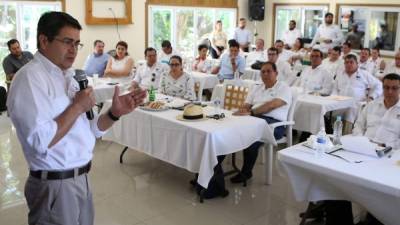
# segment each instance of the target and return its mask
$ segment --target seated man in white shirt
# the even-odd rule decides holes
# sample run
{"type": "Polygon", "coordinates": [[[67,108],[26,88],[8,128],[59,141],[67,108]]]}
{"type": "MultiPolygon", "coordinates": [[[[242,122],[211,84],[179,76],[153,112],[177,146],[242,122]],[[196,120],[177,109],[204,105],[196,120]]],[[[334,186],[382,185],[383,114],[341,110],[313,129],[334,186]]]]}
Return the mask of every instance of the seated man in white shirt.
{"type": "Polygon", "coordinates": [[[359,68],[368,72],[373,75],[374,74],[374,70],[375,66],[374,64],[370,59],[370,49],[368,48],[362,48],[360,52],[359,63],[359,68]]]}
{"type": "Polygon", "coordinates": [[[356,56],[357,60],[358,60],[359,57],[357,53],[353,52],[351,48],[351,43],[347,42],[344,42],[342,45],[342,52],[341,56],[343,60],[344,60],[344,59],[347,55],[352,54],[356,56]]]}
{"type": "Polygon", "coordinates": [[[393,73],[400,74],[400,51],[395,54],[395,58],[392,62],[387,65],[384,71],[384,75],[385,74],[393,73]]]}
{"type": "Polygon", "coordinates": [[[169,40],[164,40],[161,45],[162,49],[163,50],[159,52],[158,58],[159,62],[166,64],[168,64],[170,60],[170,59],[173,55],[177,55],[180,56],[179,52],[178,52],[174,49],[173,49],[171,44],[169,40]]]}
{"type": "MultiPolygon", "coordinates": [[[[382,86],[381,82],[369,73],[363,70],[359,69],[356,56],[350,54],[345,57],[345,71],[337,76],[335,80],[332,94],[337,95],[353,97],[356,103],[376,99],[381,96],[382,92],[382,86]]],[[[353,107],[345,111],[345,116],[343,117],[345,121],[345,130],[348,131],[343,133],[349,133],[349,129],[351,129],[353,123],[358,112],[359,105],[355,103],[353,107]]]]}
{"type": "Polygon", "coordinates": [[[289,25],[289,29],[285,31],[282,37],[282,42],[283,40],[286,49],[288,49],[292,48],[297,38],[301,38],[302,36],[301,32],[300,30],[296,28],[296,21],[294,20],[290,20],[289,25]]]}
{"type": "Polygon", "coordinates": [[[333,82],[333,78],[331,74],[321,65],[323,57],[323,53],[317,49],[313,49],[310,55],[311,66],[302,71],[300,76],[301,82],[300,80],[300,85],[307,93],[312,92],[316,92],[322,95],[330,95],[332,91],[333,82]]]}
{"type": "Polygon", "coordinates": [[[278,80],[286,82],[290,86],[294,83],[296,79],[296,75],[294,71],[291,68],[290,64],[286,61],[280,60],[278,55],[278,51],[279,50],[274,47],[270,47],[267,52],[268,54],[268,62],[271,62],[275,64],[277,68],[278,72],[278,80]]]}
{"type": "Polygon", "coordinates": [[[335,78],[337,74],[342,72],[344,69],[344,62],[341,58],[340,56],[341,52],[341,48],[338,46],[335,47],[329,51],[328,56],[328,57],[323,60],[322,63],[322,67],[328,71],[332,76],[334,78],[335,78]]]}
{"type": "MultiPolygon", "coordinates": [[[[278,73],[276,65],[271,62],[265,62],[261,68],[260,75],[264,84],[255,86],[246,99],[245,103],[238,111],[233,114],[238,116],[249,115],[255,116],[266,120],[269,124],[287,120],[288,111],[292,102],[292,95],[290,87],[285,82],[277,81],[278,73]]],[[[252,177],[252,171],[258,155],[258,150],[262,143],[258,141],[254,143],[249,147],[243,151],[243,166],[241,172],[230,179],[232,183],[240,183],[252,177]]],[[[277,140],[283,137],[285,131],[284,126],[281,126],[274,129],[274,138],[277,140]]]]}
{"type": "Polygon", "coordinates": [[[267,60],[264,47],[264,40],[262,39],[257,39],[255,43],[256,47],[256,50],[249,53],[247,57],[246,58],[246,67],[250,67],[257,61],[265,62],[267,60]]]}
{"type": "Polygon", "coordinates": [[[274,46],[277,50],[278,48],[279,59],[283,61],[287,61],[288,62],[294,54],[293,52],[284,48],[284,42],[281,40],[276,40],[274,46]]]}
{"type": "Polygon", "coordinates": [[[155,49],[151,47],[145,49],[145,55],[146,63],[137,69],[136,75],[135,76],[133,82],[142,87],[147,88],[158,88],[161,74],[169,70],[169,68],[167,65],[160,62],[157,62],[157,53],[155,49]]]}
{"type": "MultiPolygon", "coordinates": [[[[379,143],[383,146],[389,146],[395,149],[400,149],[400,103],[399,99],[400,93],[400,75],[392,73],[383,77],[383,96],[373,101],[368,103],[360,113],[353,130],[353,135],[367,136],[372,141],[379,143]]],[[[327,224],[352,224],[353,220],[351,202],[347,201],[325,201],[326,208],[327,224]],[[347,220],[343,221],[343,215],[346,215],[347,220]],[[341,218],[340,222],[337,218],[341,218]]],[[[370,214],[367,217],[369,223],[364,224],[382,224],[370,214]]]]}

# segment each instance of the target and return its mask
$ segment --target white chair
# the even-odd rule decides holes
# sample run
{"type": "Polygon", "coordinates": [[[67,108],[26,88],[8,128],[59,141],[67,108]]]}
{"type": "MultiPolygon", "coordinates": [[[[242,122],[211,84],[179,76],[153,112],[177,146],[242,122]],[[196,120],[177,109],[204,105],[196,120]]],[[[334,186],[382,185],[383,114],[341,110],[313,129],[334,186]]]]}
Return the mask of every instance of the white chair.
{"type": "MultiPolygon", "coordinates": [[[[277,140],[276,141],[277,144],[281,144],[286,143],[287,147],[293,146],[292,145],[293,141],[292,137],[292,133],[293,125],[295,124],[294,119],[294,113],[296,105],[297,99],[297,94],[296,92],[292,92],[292,102],[290,107],[288,113],[287,121],[277,122],[278,123],[269,124],[270,127],[272,131],[273,134],[275,129],[275,128],[281,126],[286,126],[286,136],[282,137],[281,139],[277,140]]],[[[270,143],[265,143],[262,148],[262,161],[264,165],[265,172],[266,178],[266,184],[268,185],[272,184],[273,159],[273,149],[274,145],[270,143]]]]}

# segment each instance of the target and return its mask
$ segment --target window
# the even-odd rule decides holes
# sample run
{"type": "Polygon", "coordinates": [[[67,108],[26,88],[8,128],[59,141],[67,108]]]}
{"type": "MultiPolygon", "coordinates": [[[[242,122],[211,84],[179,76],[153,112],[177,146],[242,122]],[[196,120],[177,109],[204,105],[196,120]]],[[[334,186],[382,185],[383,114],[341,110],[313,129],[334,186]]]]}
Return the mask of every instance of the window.
{"type": "MultiPolygon", "coordinates": [[[[36,33],[37,23],[41,15],[42,14],[47,11],[60,11],[62,2],[36,1],[1,1],[0,4],[0,58],[1,62],[9,53],[7,45],[7,41],[13,38],[18,39],[23,50],[28,51],[35,52],[36,48],[36,33]]],[[[0,66],[0,82],[4,82],[5,76],[2,66],[0,66]]]]}
{"type": "Polygon", "coordinates": [[[369,48],[378,47],[383,51],[380,53],[387,55],[393,55],[397,48],[400,46],[399,35],[397,31],[400,27],[398,23],[400,8],[393,7],[387,8],[383,7],[361,6],[339,6],[339,24],[346,39],[355,24],[357,27],[357,32],[361,41],[361,45],[369,48]]]}
{"type": "Polygon", "coordinates": [[[206,39],[213,30],[214,26],[216,20],[221,20],[223,24],[223,29],[227,34],[229,38],[230,36],[236,26],[236,9],[217,9],[213,8],[189,7],[154,6],[153,6],[149,6],[149,35],[149,45],[159,50],[161,49],[161,44],[162,40],[170,40],[172,45],[185,57],[192,57],[197,55],[197,45],[206,39]]]}
{"type": "Polygon", "coordinates": [[[284,32],[288,29],[288,25],[291,20],[295,20],[297,25],[296,28],[302,32],[303,38],[308,39],[308,42],[310,42],[314,36],[318,27],[324,20],[324,16],[328,11],[328,6],[306,5],[308,6],[290,5],[282,5],[274,4],[275,12],[275,40],[282,39],[284,32]]]}

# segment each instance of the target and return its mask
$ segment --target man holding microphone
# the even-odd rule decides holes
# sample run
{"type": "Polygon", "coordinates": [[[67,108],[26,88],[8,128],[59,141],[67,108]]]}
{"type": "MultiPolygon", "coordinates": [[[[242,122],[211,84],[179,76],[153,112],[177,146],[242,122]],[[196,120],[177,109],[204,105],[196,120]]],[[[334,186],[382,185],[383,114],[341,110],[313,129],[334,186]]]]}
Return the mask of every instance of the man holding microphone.
{"type": "Polygon", "coordinates": [[[30,173],[25,186],[25,196],[29,209],[28,224],[50,224],[89,225],[93,224],[94,214],[92,195],[87,175],[90,169],[96,138],[100,137],[120,116],[130,113],[142,102],[146,95],[145,91],[135,86],[128,94],[119,96],[120,89],[116,86],[111,108],[104,115],[94,115],[93,120],[88,119],[85,112],[89,112],[95,104],[93,90],[90,86],[80,91],[78,82],[74,77],[75,73],[71,67],[77,55],[78,49],[83,46],[80,42],[80,34],[81,26],[77,20],[64,12],[47,12],[42,15],[38,22],[37,35],[37,43],[38,51],[27,65],[17,72],[15,79],[12,84],[8,100],[8,109],[29,166],[30,173]]]}

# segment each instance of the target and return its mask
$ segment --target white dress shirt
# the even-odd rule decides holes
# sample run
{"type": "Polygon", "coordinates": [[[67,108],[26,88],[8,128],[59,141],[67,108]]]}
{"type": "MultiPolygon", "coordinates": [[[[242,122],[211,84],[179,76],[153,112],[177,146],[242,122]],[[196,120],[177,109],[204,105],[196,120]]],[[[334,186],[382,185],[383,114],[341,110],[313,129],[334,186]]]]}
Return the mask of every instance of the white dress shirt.
{"type": "Polygon", "coordinates": [[[277,81],[272,88],[266,88],[264,84],[257,85],[253,87],[251,91],[247,97],[245,102],[251,105],[253,109],[258,107],[274,99],[280,99],[286,103],[286,104],[262,115],[266,116],[271,117],[277,120],[282,121],[286,121],[289,109],[292,102],[292,96],[291,89],[285,82],[277,81]]]}
{"type": "Polygon", "coordinates": [[[362,62],[360,61],[358,65],[359,65],[359,68],[368,72],[373,75],[374,75],[374,72],[375,66],[374,62],[373,62],[369,60],[368,60],[364,62],[362,62]]]}
{"type": "Polygon", "coordinates": [[[257,51],[253,51],[248,54],[246,58],[246,67],[252,67],[250,66],[256,62],[256,61],[260,61],[264,62],[267,61],[267,54],[266,50],[261,50],[257,51]]]}
{"type": "Polygon", "coordinates": [[[344,61],[341,59],[340,58],[333,62],[328,58],[325,58],[322,62],[321,66],[325,69],[334,77],[338,74],[343,72],[344,70],[344,61]]]}
{"type": "Polygon", "coordinates": [[[283,35],[282,39],[281,39],[284,43],[285,44],[289,45],[291,48],[295,42],[297,38],[301,38],[302,36],[302,35],[300,30],[295,28],[296,29],[290,30],[286,30],[283,35]]]}
{"type": "Polygon", "coordinates": [[[290,65],[287,61],[285,61],[278,59],[276,63],[275,63],[277,67],[278,73],[278,77],[276,78],[280,81],[283,81],[290,86],[295,82],[296,78],[296,72],[292,70],[292,69],[290,65]]]}
{"type": "Polygon", "coordinates": [[[104,133],[99,130],[97,125],[98,117],[97,114],[94,119],[89,121],[84,112],[79,116],[73,125],[63,138],[50,148],[48,146],[55,136],[57,129],[57,124],[55,120],[72,102],[76,92],[79,91],[79,86],[76,80],[73,78],[74,70],[70,69],[63,71],[45,57],[38,51],[32,60],[21,69],[18,72],[12,83],[7,102],[9,113],[12,121],[14,125],[26,159],[29,165],[30,170],[45,170],[49,171],[60,170],[65,170],[82,166],[88,163],[92,159],[95,142],[96,137],[100,137],[104,133]]]}
{"type": "Polygon", "coordinates": [[[331,74],[321,65],[320,65],[315,68],[314,69],[310,66],[306,68],[302,72],[300,76],[301,80],[300,82],[300,86],[307,92],[317,91],[321,94],[325,94],[327,95],[331,94],[332,90],[333,82],[333,78],[331,74]]]}
{"type": "MultiPolygon", "coordinates": [[[[382,83],[368,72],[360,69],[359,68],[356,72],[349,76],[345,71],[342,73],[337,75],[335,80],[332,94],[337,95],[353,97],[356,102],[367,101],[367,96],[375,99],[379,98],[382,94],[382,83]]],[[[344,119],[352,123],[353,123],[358,113],[358,106],[356,103],[353,107],[346,111],[345,117],[344,119]]]]}
{"type": "Polygon", "coordinates": [[[158,88],[161,74],[169,71],[169,67],[165,64],[164,63],[156,62],[150,68],[147,63],[144,64],[140,67],[138,69],[134,78],[134,82],[135,81],[141,86],[145,88],[149,88],[153,85],[153,88],[158,88]]]}
{"type": "Polygon", "coordinates": [[[175,55],[180,56],[181,56],[181,54],[173,48],[171,53],[169,54],[164,53],[164,51],[160,50],[157,57],[159,63],[160,62],[165,64],[169,64],[169,61],[171,57],[175,55]]]}
{"type": "Polygon", "coordinates": [[[400,101],[389,109],[385,107],[383,96],[367,104],[360,114],[356,122],[353,130],[353,134],[358,135],[364,135],[375,142],[382,143],[395,149],[400,149],[400,101]]]}
{"type": "Polygon", "coordinates": [[[400,67],[396,67],[394,59],[391,63],[388,64],[390,65],[386,65],[383,75],[388,75],[386,74],[393,73],[400,74],[400,67]]]}
{"type": "Polygon", "coordinates": [[[242,29],[239,27],[237,27],[234,32],[233,40],[234,38],[240,45],[244,45],[252,42],[252,36],[251,32],[247,29],[246,28],[242,29]]]}
{"type": "Polygon", "coordinates": [[[280,60],[287,61],[293,56],[296,54],[292,51],[285,49],[283,49],[281,53],[280,52],[278,57],[280,60]]]}
{"type": "MultiPolygon", "coordinates": [[[[373,75],[376,77],[380,77],[381,73],[381,69],[380,68],[381,64],[384,60],[380,57],[379,57],[374,61],[372,58],[372,56],[369,60],[374,64],[374,70],[373,75]]],[[[384,72],[383,70],[382,73],[384,72]]]]}
{"type": "Polygon", "coordinates": [[[169,72],[166,72],[161,75],[161,78],[159,88],[159,92],[166,95],[182,98],[188,100],[195,100],[196,98],[194,87],[195,82],[191,75],[185,72],[177,79],[175,79],[171,76],[169,72]]]}
{"type": "Polygon", "coordinates": [[[319,26],[313,39],[311,44],[312,48],[317,42],[320,42],[320,50],[325,53],[327,53],[329,49],[334,47],[335,46],[339,46],[341,45],[343,40],[343,36],[342,32],[339,27],[340,26],[334,25],[336,24],[327,25],[324,23],[319,26]],[[332,43],[327,44],[323,41],[328,40],[332,40],[332,43]]]}

